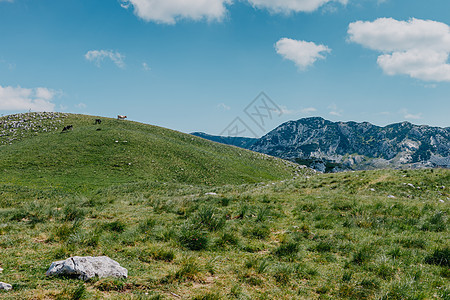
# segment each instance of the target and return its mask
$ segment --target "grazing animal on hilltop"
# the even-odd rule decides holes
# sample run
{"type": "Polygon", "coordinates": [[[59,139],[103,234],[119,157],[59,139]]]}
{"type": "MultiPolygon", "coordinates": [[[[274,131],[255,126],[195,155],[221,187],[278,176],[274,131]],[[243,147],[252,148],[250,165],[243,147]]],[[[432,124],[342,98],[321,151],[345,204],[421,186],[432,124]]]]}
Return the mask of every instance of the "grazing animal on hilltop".
{"type": "Polygon", "coordinates": [[[119,120],[123,120],[127,118],[127,116],[122,115],[118,115],[117,118],[119,120]]]}
{"type": "Polygon", "coordinates": [[[63,128],[61,133],[66,132],[70,130],[73,130],[73,125],[68,125],[63,128]]]}
{"type": "Polygon", "coordinates": [[[100,119],[95,119],[95,125],[100,124],[101,124],[102,120],[100,119]]]}

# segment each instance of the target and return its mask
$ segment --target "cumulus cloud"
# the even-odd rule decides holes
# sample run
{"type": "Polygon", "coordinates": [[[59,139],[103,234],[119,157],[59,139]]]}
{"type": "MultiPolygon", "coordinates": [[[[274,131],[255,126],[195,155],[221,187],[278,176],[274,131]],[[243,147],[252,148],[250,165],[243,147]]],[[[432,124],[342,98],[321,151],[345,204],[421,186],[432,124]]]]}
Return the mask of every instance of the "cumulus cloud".
{"type": "Polygon", "coordinates": [[[55,104],[51,102],[58,93],[54,91],[46,88],[41,87],[33,89],[29,89],[18,87],[5,86],[5,87],[0,86],[0,110],[9,111],[23,111],[27,110],[38,111],[54,111],[55,104]]]}
{"type": "MultiPolygon", "coordinates": [[[[120,0],[121,6],[126,9],[132,8],[135,15],[148,22],[162,23],[169,24],[173,24],[182,19],[188,19],[197,21],[205,19],[209,21],[220,21],[227,13],[227,7],[233,4],[233,0],[120,0]]],[[[273,13],[283,13],[287,14],[293,12],[312,12],[329,3],[339,3],[346,5],[349,0],[242,0],[250,3],[254,8],[266,9],[273,13]]]]}
{"type": "Polygon", "coordinates": [[[183,19],[201,20],[206,19],[210,21],[221,20],[227,13],[226,5],[231,4],[231,0],[121,0],[121,7],[126,8],[133,7],[134,14],[145,21],[150,21],[158,23],[175,24],[178,20],[183,19]]]}
{"type": "Polygon", "coordinates": [[[390,18],[381,18],[371,22],[358,21],[350,24],[348,30],[349,40],[368,48],[382,53],[376,61],[386,74],[391,75],[403,74],[418,79],[426,81],[450,81],[450,65],[448,61],[450,53],[450,27],[446,24],[430,20],[411,19],[407,21],[400,21],[390,18]]]}
{"type": "Polygon", "coordinates": [[[293,61],[297,66],[300,70],[304,70],[308,67],[313,65],[318,59],[325,59],[324,54],[331,52],[331,49],[326,46],[322,45],[317,45],[312,42],[300,41],[287,38],[282,38],[275,44],[275,48],[278,54],[282,56],[285,59],[293,61]]]}
{"type": "Polygon", "coordinates": [[[94,62],[100,68],[101,64],[105,59],[105,58],[109,59],[120,68],[124,68],[125,66],[124,60],[125,56],[117,52],[109,50],[90,50],[92,51],[88,51],[85,55],[85,59],[89,61],[94,62]]]}
{"type": "Polygon", "coordinates": [[[267,9],[272,12],[277,13],[303,12],[312,12],[318,9],[322,6],[330,2],[338,2],[345,5],[348,3],[348,0],[248,0],[254,7],[267,9]]]}

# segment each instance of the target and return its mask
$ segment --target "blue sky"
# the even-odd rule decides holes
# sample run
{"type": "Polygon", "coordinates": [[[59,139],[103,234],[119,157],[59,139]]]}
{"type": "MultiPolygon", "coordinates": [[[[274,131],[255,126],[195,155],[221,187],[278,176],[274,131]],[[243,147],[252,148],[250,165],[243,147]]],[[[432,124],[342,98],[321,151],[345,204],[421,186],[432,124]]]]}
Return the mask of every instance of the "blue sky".
{"type": "Polygon", "coordinates": [[[198,131],[219,134],[238,116],[257,135],[261,135],[285,121],[311,116],[319,116],[335,121],[365,121],[381,125],[407,120],[413,123],[450,127],[450,61],[450,2],[446,0],[233,0],[96,0],[0,0],[0,114],[42,110],[51,110],[114,117],[118,114],[127,115],[129,119],[187,132],[198,131]],[[282,115],[276,114],[260,128],[243,111],[261,92],[265,92],[281,110],[282,115]]]}

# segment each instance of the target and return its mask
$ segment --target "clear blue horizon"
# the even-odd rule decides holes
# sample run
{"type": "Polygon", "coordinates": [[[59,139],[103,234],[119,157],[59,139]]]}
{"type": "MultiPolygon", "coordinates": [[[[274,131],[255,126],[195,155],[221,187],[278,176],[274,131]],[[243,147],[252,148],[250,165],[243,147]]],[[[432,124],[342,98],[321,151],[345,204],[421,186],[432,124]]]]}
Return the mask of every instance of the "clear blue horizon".
{"type": "Polygon", "coordinates": [[[186,132],[202,131],[211,134],[221,134],[236,117],[247,125],[255,135],[260,136],[286,121],[313,116],[319,116],[332,121],[366,121],[379,126],[405,121],[433,126],[450,127],[450,93],[450,1],[436,0],[431,3],[417,0],[295,0],[291,1],[251,0],[232,1],[224,0],[157,0],[103,1],[69,0],[64,1],[0,0],[0,114],[34,111],[60,111],[114,117],[118,114],[127,115],[128,119],[186,132]],[[265,92],[279,110],[260,127],[245,110],[261,92],[265,92]]]}

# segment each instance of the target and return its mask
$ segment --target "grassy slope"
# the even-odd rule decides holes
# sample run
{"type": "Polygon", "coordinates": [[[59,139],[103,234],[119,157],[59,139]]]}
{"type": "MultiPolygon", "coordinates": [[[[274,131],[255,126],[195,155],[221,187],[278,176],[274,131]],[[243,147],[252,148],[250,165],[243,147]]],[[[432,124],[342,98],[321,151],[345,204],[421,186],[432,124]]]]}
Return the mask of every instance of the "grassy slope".
{"type": "Polygon", "coordinates": [[[288,167],[280,160],[232,147],[225,146],[188,135],[162,128],[133,122],[102,118],[102,125],[93,125],[95,117],[76,115],[69,115],[63,120],[65,125],[74,124],[73,131],[61,134],[60,130],[48,133],[40,133],[15,142],[11,145],[0,146],[0,183],[8,185],[33,187],[47,187],[58,190],[85,191],[116,184],[144,181],[177,182],[213,185],[257,182],[291,177],[293,169],[288,167]]]}
{"type": "MultiPolygon", "coordinates": [[[[1,299],[81,299],[85,297],[103,299],[174,299],[173,292],[184,299],[340,299],[449,299],[449,246],[448,221],[450,194],[450,170],[395,171],[373,171],[318,175],[269,183],[238,184],[222,185],[227,182],[258,181],[259,176],[243,178],[231,166],[247,171],[249,162],[265,164],[250,153],[224,147],[163,129],[127,122],[106,121],[99,137],[88,117],[71,116],[66,121],[76,125],[72,133],[40,135],[0,148],[2,167],[15,175],[1,173],[0,214],[0,267],[4,269],[0,281],[13,284],[14,291],[0,293],[1,299]],[[52,262],[74,255],[106,255],[116,260],[129,270],[129,278],[125,281],[107,279],[95,280],[81,285],[76,279],[46,278],[45,272],[52,262]],[[182,157],[200,150],[203,156],[194,156],[206,165],[213,159],[224,164],[223,174],[215,173],[216,185],[206,185],[199,168],[185,184],[172,165],[185,166],[186,162],[174,159],[176,153],[182,157]],[[163,168],[150,170],[128,169],[127,148],[140,149],[133,141],[143,136],[151,140],[139,153],[149,153],[163,168]],[[65,154],[64,159],[41,149],[30,150],[38,143],[46,149],[44,140],[53,142],[51,148],[65,154]],[[152,143],[166,143],[175,149],[171,152],[151,148],[152,143]],[[218,160],[206,154],[223,151],[225,157],[218,160]],[[100,170],[92,156],[103,161],[105,170],[100,170]],[[233,162],[235,154],[244,156],[245,161],[233,162]],[[131,128],[141,128],[134,138],[131,128]],[[64,145],[59,139],[69,140],[72,146],[64,145]],[[172,139],[160,141],[162,133],[172,139]],[[187,152],[180,144],[196,150],[187,152]],[[98,147],[86,145],[87,141],[93,144],[100,142],[98,147]],[[204,195],[208,192],[217,192],[216,196],[204,195]],[[100,147],[102,155],[94,153],[100,147]]],[[[134,154],[133,164],[143,166],[152,162],[134,154]]],[[[275,164],[272,168],[280,168],[280,174],[284,174],[284,165],[275,164]]]]}

